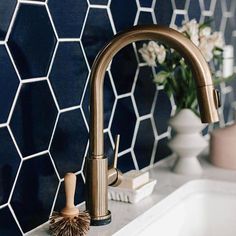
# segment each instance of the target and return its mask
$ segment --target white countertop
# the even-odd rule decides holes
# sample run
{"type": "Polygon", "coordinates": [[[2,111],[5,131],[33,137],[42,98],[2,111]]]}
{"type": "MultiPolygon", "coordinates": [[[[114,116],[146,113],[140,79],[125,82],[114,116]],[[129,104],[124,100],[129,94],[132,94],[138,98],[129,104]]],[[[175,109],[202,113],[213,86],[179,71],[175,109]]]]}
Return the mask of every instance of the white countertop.
{"type": "MultiPolygon", "coordinates": [[[[203,168],[203,173],[201,177],[188,177],[176,174],[170,171],[171,166],[172,167],[175,160],[175,157],[172,156],[160,162],[154,167],[149,169],[150,177],[154,179],[157,179],[157,183],[153,192],[150,196],[146,198],[135,204],[124,203],[120,202],[113,201],[109,201],[109,209],[112,213],[112,221],[109,225],[96,227],[92,226],[87,236],[111,236],[137,217],[152,207],[152,206],[160,201],[179,187],[190,180],[203,178],[204,179],[209,179],[226,181],[231,182],[236,182],[236,171],[228,170],[223,169],[212,166],[205,158],[201,158],[201,164],[203,168]]],[[[42,226],[26,235],[35,236],[48,236],[48,225],[47,223],[42,226]]]]}

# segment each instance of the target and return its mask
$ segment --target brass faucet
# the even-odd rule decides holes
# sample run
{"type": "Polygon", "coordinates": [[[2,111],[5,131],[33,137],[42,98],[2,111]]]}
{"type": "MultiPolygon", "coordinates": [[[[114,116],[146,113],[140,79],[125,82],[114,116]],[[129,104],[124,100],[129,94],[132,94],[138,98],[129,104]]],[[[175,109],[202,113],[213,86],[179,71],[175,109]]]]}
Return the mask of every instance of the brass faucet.
{"type": "Polygon", "coordinates": [[[170,28],[156,25],[150,25],[148,26],[135,26],[124,32],[117,34],[100,52],[97,56],[93,64],[90,77],[91,83],[90,118],[90,153],[87,159],[86,176],[87,193],[86,208],[91,217],[91,225],[103,225],[111,222],[111,214],[108,208],[108,185],[115,185],[119,183],[121,178],[121,174],[116,168],[118,151],[119,135],[116,142],[115,151],[115,158],[113,167],[108,170],[108,160],[104,155],[103,113],[103,88],[105,72],[114,55],[121,49],[132,42],[143,40],[157,40],[170,46],[175,49],[184,57],[186,62],[190,65],[196,84],[198,100],[202,123],[209,123],[219,121],[217,109],[220,105],[220,101],[218,91],[214,89],[210,70],[207,63],[199,50],[190,40],[180,33],[170,28]]]}

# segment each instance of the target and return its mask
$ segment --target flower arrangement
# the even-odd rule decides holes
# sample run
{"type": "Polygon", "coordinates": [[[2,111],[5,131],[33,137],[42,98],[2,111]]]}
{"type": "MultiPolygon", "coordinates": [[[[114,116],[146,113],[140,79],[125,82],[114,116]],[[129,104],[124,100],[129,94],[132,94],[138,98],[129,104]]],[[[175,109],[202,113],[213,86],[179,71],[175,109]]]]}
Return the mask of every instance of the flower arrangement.
{"type": "MultiPolygon", "coordinates": [[[[143,47],[139,49],[139,52],[146,63],[155,69],[156,73],[153,81],[158,85],[162,85],[169,96],[174,96],[177,109],[177,111],[184,108],[188,108],[197,113],[197,99],[195,86],[190,68],[180,54],[171,48],[167,46],[153,41],[149,41],[148,44],[143,44],[143,47]]],[[[216,68],[220,68],[222,62],[224,42],[222,34],[219,32],[212,32],[212,30],[208,23],[199,24],[195,19],[188,22],[184,22],[181,27],[175,29],[182,33],[192,41],[200,50],[206,60],[210,65],[212,71],[213,77],[216,77],[216,68]]]]}

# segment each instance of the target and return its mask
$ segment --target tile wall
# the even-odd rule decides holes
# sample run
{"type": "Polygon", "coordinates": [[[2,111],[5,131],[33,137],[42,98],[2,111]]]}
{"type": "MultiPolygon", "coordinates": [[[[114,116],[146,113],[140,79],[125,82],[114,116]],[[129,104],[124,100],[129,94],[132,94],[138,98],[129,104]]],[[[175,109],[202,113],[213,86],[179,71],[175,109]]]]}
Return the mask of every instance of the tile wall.
{"type": "MultiPolygon", "coordinates": [[[[117,32],[137,24],[149,24],[178,25],[184,20],[195,18],[201,21],[214,16],[216,29],[224,32],[227,44],[236,45],[235,8],[234,0],[129,0],[15,0],[0,0],[0,7],[0,235],[9,236],[25,235],[36,227],[46,222],[50,213],[63,207],[64,200],[63,185],[63,175],[70,170],[77,174],[77,186],[76,203],[84,202],[84,176],[83,172],[84,160],[88,152],[89,84],[88,80],[91,66],[97,53],[117,32]]],[[[166,144],[171,133],[167,123],[170,116],[174,114],[175,108],[174,101],[169,99],[160,86],[156,88],[152,82],[153,71],[140,59],[135,45],[129,45],[117,54],[106,74],[105,83],[105,147],[107,156],[111,159],[113,154],[114,138],[117,133],[121,133],[121,140],[118,165],[121,170],[141,169],[159,161],[170,154],[166,144]]],[[[230,123],[233,118],[234,91],[236,86],[232,84],[220,84],[223,103],[220,126],[230,123]]]]}

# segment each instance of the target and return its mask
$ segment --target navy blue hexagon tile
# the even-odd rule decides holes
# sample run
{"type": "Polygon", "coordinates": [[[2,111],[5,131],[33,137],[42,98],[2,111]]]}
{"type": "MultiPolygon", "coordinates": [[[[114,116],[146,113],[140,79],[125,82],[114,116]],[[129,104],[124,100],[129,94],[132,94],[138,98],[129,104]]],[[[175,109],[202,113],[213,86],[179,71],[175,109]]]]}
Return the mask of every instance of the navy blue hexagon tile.
{"type": "MultiPolygon", "coordinates": [[[[74,202],[75,200],[75,205],[77,205],[85,200],[85,185],[82,177],[81,174],[78,174],[76,180],[76,188],[75,197],[74,202]]],[[[54,207],[54,211],[58,211],[57,212],[63,209],[65,206],[66,199],[65,198],[64,181],[62,181],[60,186],[57,197],[56,202],[54,207]]]]}
{"type": "Polygon", "coordinates": [[[108,128],[109,123],[110,121],[111,115],[115,100],[115,95],[112,87],[110,78],[108,74],[109,73],[106,73],[104,83],[104,128],[108,128]]]}
{"type": "Polygon", "coordinates": [[[82,107],[84,114],[86,118],[87,123],[89,123],[90,109],[90,83],[87,83],[85,90],[85,92],[82,103],[82,107]]]}
{"type": "Polygon", "coordinates": [[[159,92],[158,90],[158,95],[157,97],[156,104],[154,112],[154,118],[157,130],[157,131],[159,135],[167,131],[169,118],[170,118],[172,108],[169,97],[168,96],[165,91],[161,90],[159,92]]]}
{"type": "Polygon", "coordinates": [[[170,155],[171,155],[172,152],[168,146],[168,143],[169,141],[167,137],[166,137],[164,138],[163,138],[159,140],[158,139],[157,147],[156,151],[155,158],[154,162],[157,162],[161,160],[170,155]]]}
{"type": "Polygon", "coordinates": [[[150,8],[152,6],[153,0],[139,0],[140,5],[141,7],[145,7],[150,8]]]}
{"type": "Polygon", "coordinates": [[[10,23],[11,19],[15,9],[17,0],[1,0],[0,7],[0,14],[1,18],[0,25],[0,40],[4,40],[10,23]]]}
{"type": "Polygon", "coordinates": [[[177,9],[181,9],[184,10],[186,5],[186,1],[182,1],[176,0],[174,2],[177,9]]]}
{"type": "Polygon", "coordinates": [[[4,45],[0,45],[0,58],[1,56],[0,65],[0,115],[0,123],[4,123],[7,121],[9,112],[13,102],[19,82],[19,80],[17,76],[14,68],[4,45]]]}
{"type": "Polygon", "coordinates": [[[107,5],[108,4],[108,0],[89,0],[90,4],[103,5],[107,5]]]}
{"type": "Polygon", "coordinates": [[[199,1],[191,1],[191,4],[189,4],[188,13],[189,19],[192,20],[190,19],[195,19],[199,22],[201,15],[201,10],[199,1]]]}
{"type": "Polygon", "coordinates": [[[86,21],[85,26],[82,37],[82,43],[84,47],[88,61],[90,65],[91,66],[97,54],[105,45],[107,43],[112,39],[113,33],[107,11],[106,9],[92,8],[90,8],[88,16],[86,21]]]}
{"type": "Polygon", "coordinates": [[[123,155],[118,158],[118,169],[123,173],[127,172],[127,171],[135,169],[135,167],[132,156],[130,152],[127,153],[123,155]]]}
{"type": "Polygon", "coordinates": [[[222,1],[220,0],[216,0],[215,10],[214,13],[213,24],[215,28],[213,29],[218,30],[220,30],[221,24],[222,19],[223,15],[221,4],[222,1]]]}
{"type": "Polygon", "coordinates": [[[235,18],[227,18],[225,27],[225,43],[227,44],[231,44],[232,42],[232,38],[234,30],[236,25],[235,20],[235,18]]]}
{"type": "Polygon", "coordinates": [[[115,112],[112,123],[111,130],[113,136],[113,140],[115,140],[115,136],[120,133],[120,143],[119,152],[123,151],[131,147],[132,139],[133,139],[134,131],[136,123],[136,117],[134,109],[133,104],[130,97],[126,97],[124,98],[118,99],[115,112]]]}
{"type": "Polygon", "coordinates": [[[113,59],[111,67],[111,71],[115,85],[117,93],[122,94],[131,92],[137,68],[137,61],[132,44],[130,44],[118,52],[113,59]]]}
{"type": "Polygon", "coordinates": [[[151,157],[152,157],[153,147],[155,139],[152,125],[150,119],[146,119],[146,120],[141,121],[139,127],[134,148],[134,151],[139,168],[141,169],[149,165],[150,165],[151,157]]]}
{"type": "Polygon", "coordinates": [[[26,79],[36,77],[42,77],[46,76],[54,50],[56,40],[50,20],[47,12],[45,6],[25,4],[21,4],[18,11],[9,39],[8,44],[13,57],[22,79],[26,79]]]}
{"type": "MultiPolygon", "coordinates": [[[[111,80],[109,75],[106,71],[104,82],[104,128],[108,128],[109,123],[110,121],[111,115],[115,100],[115,96],[114,91],[111,84],[111,80]]],[[[90,99],[89,101],[90,95],[90,84],[88,83],[85,94],[83,100],[82,106],[84,111],[87,122],[89,123],[89,119],[90,109],[89,110],[90,103],[89,105],[90,99]]]]}
{"type": "Polygon", "coordinates": [[[140,12],[138,20],[138,25],[140,25],[153,24],[153,22],[152,13],[150,12],[140,12]]]}
{"type": "Polygon", "coordinates": [[[22,234],[15,221],[8,207],[3,207],[5,208],[0,209],[0,235],[5,236],[21,236],[22,234]]]}
{"type": "Polygon", "coordinates": [[[160,0],[156,0],[156,4],[154,9],[156,17],[157,23],[158,24],[162,25],[169,26],[170,23],[172,18],[173,9],[172,4],[170,0],[166,1],[160,0]]]}
{"type": "Polygon", "coordinates": [[[57,100],[61,109],[66,107],[75,106],[80,104],[85,85],[88,75],[88,68],[86,64],[85,59],[82,52],[81,47],[79,42],[64,42],[59,44],[55,57],[51,72],[49,76],[52,86],[57,98],[57,100]]]}
{"type": "Polygon", "coordinates": [[[87,10],[88,6],[87,1],[85,0],[69,0],[63,1],[53,0],[49,0],[48,3],[49,8],[56,28],[58,35],[59,38],[79,38],[83,25],[87,10]]]}
{"type": "Polygon", "coordinates": [[[114,159],[114,152],[110,138],[108,132],[105,132],[104,135],[104,149],[105,155],[108,159],[108,163],[110,167],[113,163],[114,159]]]}
{"type": "Polygon", "coordinates": [[[15,146],[7,129],[8,128],[0,128],[0,180],[0,205],[7,203],[10,194],[19,166],[20,162],[20,158],[17,151],[15,146]]]}
{"type": "Polygon", "coordinates": [[[203,3],[205,11],[206,10],[210,10],[212,0],[204,0],[203,3]]]}
{"type": "Polygon", "coordinates": [[[175,19],[173,23],[175,23],[173,24],[179,27],[181,27],[181,26],[186,19],[186,15],[183,14],[179,15],[181,14],[177,14],[175,17],[175,19]]]}
{"type": "Polygon", "coordinates": [[[59,182],[48,153],[40,156],[24,161],[20,171],[16,185],[13,194],[11,201],[11,205],[15,213],[21,227],[24,232],[31,230],[41,224],[47,221],[50,213],[59,182]]]}
{"type": "Polygon", "coordinates": [[[42,151],[47,150],[54,126],[57,115],[57,109],[50,91],[47,81],[41,81],[39,82],[29,83],[23,84],[21,88],[20,93],[15,106],[10,124],[11,128],[21,152],[24,157],[42,151]]]}
{"type": "Polygon", "coordinates": [[[81,170],[86,148],[88,141],[88,132],[85,125],[80,109],[76,109],[71,111],[60,114],[58,122],[52,142],[50,150],[51,154],[61,178],[68,172],[76,172],[81,170]]]}
{"type": "Polygon", "coordinates": [[[150,113],[151,111],[152,106],[156,90],[156,87],[152,80],[153,80],[153,76],[151,67],[144,66],[146,67],[140,67],[140,69],[137,81],[135,86],[134,95],[138,110],[140,116],[145,115],[150,113]]]}
{"type": "Polygon", "coordinates": [[[128,0],[130,1],[124,0],[112,0],[111,3],[110,7],[113,19],[117,32],[124,30],[132,26],[133,26],[136,15],[137,9],[136,1],[134,0],[128,0]]]}

